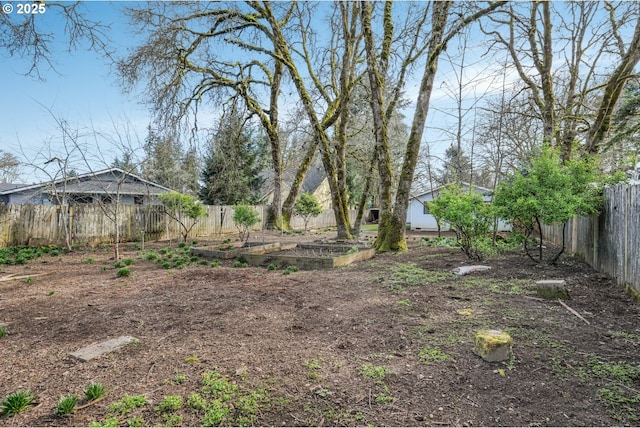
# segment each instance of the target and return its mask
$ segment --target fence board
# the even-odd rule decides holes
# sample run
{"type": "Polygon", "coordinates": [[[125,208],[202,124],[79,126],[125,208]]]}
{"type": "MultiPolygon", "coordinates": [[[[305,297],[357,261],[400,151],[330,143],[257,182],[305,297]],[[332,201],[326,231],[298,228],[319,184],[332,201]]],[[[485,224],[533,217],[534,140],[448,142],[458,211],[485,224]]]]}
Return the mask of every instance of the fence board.
{"type": "MultiPolygon", "coordinates": [[[[51,206],[27,204],[0,204],[0,247],[7,246],[44,245],[52,243],[64,244],[64,217],[68,214],[72,244],[95,244],[115,242],[115,224],[117,223],[121,242],[178,239],[182,236],[180,226],[165,213],[162,206],[154,205],[119,205],[116,212],[114,206],[108,206],[104,209],[97,205],[87,204],[69,206],[51,206]]],[[[205,206],[208,215],[198,220],[189,233],[189,237],[206,237],[239,232],[233,221],[233,206],[205,206]]],[[[323,228],[335,226],[335,219],[332,210],[328,210],[309,221],[308,228],[323,228]]],[[[262,220],[252,228],[253,232],[265,229],[266,206],[255,206],[262,220]]],[[[305,226],[302,218],[294,217],[292,227],[301,229],[305,226]]],[[[356,211],[352,209],[350,218],[355,219],[356,211]]],[[[193,223],[187,220],[187,228],[193,223]]]]}
{"type": "MultiPolygon", "coordinates": [[[[617,283],[632,292],[636,297],[640,298],[640,185],[619,184],[606,189],[604,204],[600,214],[592,217],[576,217],[567,224],[567,248],[582,257],[592,266],[598,270],[616,279],[617,283]]],[[[544,226],[544,233],[548,240],[557,244],[562,242],[561,228],[556,226],[544,226]]]]}

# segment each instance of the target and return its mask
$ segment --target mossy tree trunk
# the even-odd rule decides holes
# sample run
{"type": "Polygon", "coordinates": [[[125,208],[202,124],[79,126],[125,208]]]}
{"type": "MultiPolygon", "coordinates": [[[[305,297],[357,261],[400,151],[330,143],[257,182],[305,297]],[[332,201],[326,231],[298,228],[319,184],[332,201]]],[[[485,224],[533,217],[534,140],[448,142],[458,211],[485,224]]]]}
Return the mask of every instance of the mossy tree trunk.
{"type": "MultiPolygon", "coordinates": [[[[399,74],[391,93],[390,101],[386,104],[380,90],[372,93],[372,109],[375,120],[379,170],[381,183],[381,210],[378,236],[375,246],[378,251],[406,251],[405,225],[411,186],[417,162],[439,58],[447,43],[451,39],[470,23],[499,7],[503,2],[497,2],[466,16],[460,16],[453,24],[450,31],[444,34],[453,1],[437,1],[424,8],[421,16],[416,18],[415,33],[407,33],[407,38],[402,40],[407,46],[405,57],[402,61],[399,74]],[[422,57],[423,49],[427,49],[426,65],[422,78],[410,133],[407,144],[395,198],[395,202],[391,211],[391,179],[387,172],[391,171],[389,158],[385,124],[397,104],[408,68],[422,57]],[[420,42],[430,6],[431,24],[429,40],[426,45],[420,42]]],[[[384,88],[387,83],[385,79],[388,60],[392,51],[393,31],[393,20],[390,1],[386,2],[383,17],[384,36],[380,55],[376,55],[373,49],[371,30],[371,15],[368,1],[362,1],[363,12],[361,14],[367,52],[367,67],[372,87],[384,88]]]]}
{"type": "Polygon", "coordinates": [[[303,53],[303,60],[315,91],[319,94],[325,103],[324,114],[319,117],[314,99],[299,71],[281,27],[268,2],[264,2],[258,9],[269,24],[271,37],[276,48],[277,58],[287,69],[300,98],[318,146],[332,196],[332,206],[336,222],[338,239],[352,239],[350,220],[348,213],[348,203],[344,186],[345,180],[341,179],[344,175],[343,166],[340,160],[342,147],[333,144],[328,132],[348,106],[347,102],[355,81],[355,72],[349,68],[358,63],[356,56],[360,50],[353,48],[358,41],[353,25],[357,9],[357,3],[338,3],[334,6],[340,8],[341,25],[336,27],[342,37],[340,46],[343,50],[340,56],[335,49],[330,54],[333,59],[340,57],[343,68],[336,67],[333,60],[331,69],[322,72],[331,74],[332,81],[338,85],[324,85],[313,66],[313,59],[308,49],[306,29],[301,25],[303,45],[298,51],[303,53]],[[329,92],[328,88],[333,89],[333,93],[329,92]],[[350,15],[350,8],[354,15],[350,15]]]}

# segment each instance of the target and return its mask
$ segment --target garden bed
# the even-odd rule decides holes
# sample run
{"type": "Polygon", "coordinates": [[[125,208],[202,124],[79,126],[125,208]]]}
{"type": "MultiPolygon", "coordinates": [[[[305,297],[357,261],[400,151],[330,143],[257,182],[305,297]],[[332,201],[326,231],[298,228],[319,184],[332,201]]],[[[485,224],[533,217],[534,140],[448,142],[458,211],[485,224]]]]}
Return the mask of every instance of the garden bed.
{"type": "MultiPolygon", "coordinates": [[[[283,248],[283,244],[278,242],[272,243],[257,243],[248,242],[241,246],[231,244],[214,247],[195,247],[191,248],[191,254],[209,259],[219,259],[224,260],[233,259],[249,253],[256,253],[258,254],[273,251],[278,251],[283,248]]],[[[284,245],[284,247],[288,247],[292,244],[284,245]]]]}
{"type": "Polygon", "coordinates": [[[281,267],[292,266],[305,270],[328,269],[347,265],[372,258],[375,254],[375,249],[371,248],[363,248],[355,246],[348,246],[332,244],[297,244],[287,248],[282,248],[272,251],[266,251],[263,253],[256,253],[254,252],[242,254],[242,257],[248,264],[256,266],[265,266],[272,265],[281,267]]]}

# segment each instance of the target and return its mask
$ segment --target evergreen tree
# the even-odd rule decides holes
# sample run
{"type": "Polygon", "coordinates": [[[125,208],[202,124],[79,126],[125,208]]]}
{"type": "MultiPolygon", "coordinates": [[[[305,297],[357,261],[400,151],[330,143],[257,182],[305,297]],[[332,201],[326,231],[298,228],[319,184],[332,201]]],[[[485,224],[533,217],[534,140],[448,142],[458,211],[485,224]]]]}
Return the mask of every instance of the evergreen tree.
{"type": "Polygon", "coordinates": [[[234,109],[229,115],[222,118],[218,130],[213,136],[204,160],[204,167],[201,174],[201,180],[203,184],[199,192],[200,197],[205,204],[219,205],[255,204],[260,196],[260,190],[264,180],[259,175],[262,168],[262,161],[264,150],[264,139],[258,130],[248,124],[244,117],[234,109]]]}
{"type": "Polygon", "coordinates": [[[195,150],[192,146],[186,153],[175,135],[162,135],[149,127],[149,133],[144,145],[146,159],[142,166],[142,176],[148,180],[183,193],[197,193],[198,187],[197,183],[199,166],[195,150]]]}
{"type": "Polygon", "coordinates": [[[471,164],[470,160],[463,150],[451,144],[445,153],[443,166],[438,171],[436,179],[440,185],[444,185],[454,183],[471,182],[471,164]]]}

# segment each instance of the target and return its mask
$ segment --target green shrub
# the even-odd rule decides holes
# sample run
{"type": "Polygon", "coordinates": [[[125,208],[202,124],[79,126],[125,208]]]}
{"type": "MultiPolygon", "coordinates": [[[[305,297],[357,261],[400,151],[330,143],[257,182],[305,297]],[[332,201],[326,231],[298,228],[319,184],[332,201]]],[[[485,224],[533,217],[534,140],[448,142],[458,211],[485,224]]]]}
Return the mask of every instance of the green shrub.
{"type": "Polygon", "coordinates": [[[57,405],[56,411],[56,415],[60,416],[64,416],[70,414],[74,409],[77,403],[78,399],[77,395],[70,395],[63,397],[61,397],[57,405]]]}
{"type": "Polygon", "coordinates": [[[93,382],[85,388],[85,399],[89,402],[101,398],[105,395],[105,388],[101,383],[93,382]]]}
{"type": "Polygon", "coordinates": [[[22,412],[32,405],[36,398],[34,394],[28,389],[27,390],[19,391],[9,394],[0,405],[0,414],[7,416],[15,415],[22,412]]]}
{"type": "Polygon", "coordinates": [[[117,277],[128,277],[132,274],[131,273],[130,269],[126,268],[120,268],[117,273],[117,277]]]}

